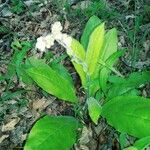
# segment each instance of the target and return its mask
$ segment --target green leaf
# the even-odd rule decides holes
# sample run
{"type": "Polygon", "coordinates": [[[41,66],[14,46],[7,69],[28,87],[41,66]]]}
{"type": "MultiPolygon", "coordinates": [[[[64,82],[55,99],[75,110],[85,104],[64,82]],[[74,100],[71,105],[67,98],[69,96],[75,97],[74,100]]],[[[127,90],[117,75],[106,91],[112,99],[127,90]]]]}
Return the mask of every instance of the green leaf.
{"type": "Polygon", "coordinates": [[[27,52],[31,47],[31,45],[24,45],[19,53],[17,54],[15,63],[17,75],[20,77],[21,77],[22,72],[21,68],[23,67],[21,65],[24,58],[27,52]]]}
{"type": "Polygon", "coordinates": [[[127,143],[127,137],[126,139],[127,134],[125,133],[121,133],[119,137],[119,141],[121,149],[123,149],[123,147],[125,147],[127,143]]]}
{"type": "Polygon", "coordinates": [[[95,29],[92,33],[89,40],[86,56],[86,62],[88,66],[88,72],[91,77],[95,75],[94,74],[98,65],[100,55],[102,54],[102,49],[104,38],[104,23],[102,23],[102,24],[95,28],[95,29]]]}
{"type": "Polygon", "coordinates": [[[122,150],[138,150],[136,147],[132,146],[129,147],[122,150]]]}
{"type": "Polygon", "coordinates": [[[101,70],[100,69],[100,73],[99,77],[100,75],[99,79],[100,87],[102,88],[103,92],[105,92],[107,88],[107,81],[109,77],[109,73],[110,75],[111,71],[114,71],[113,65],[117,62],[119,57],[122,56],[123,52],[121,51],[120,51],[113,53],[106,61],[106,63],[105,61],[103,65],[102,63],[103,66],[101,70]]]}
{"type": "Polygon", "coordinates": [[[109,124],[116,128],[118,131],[122,132],[127,133],[138,138],[142,138],[150,135],[150,117],[149,119],[150,113],[150,99],[142,98],[144,97],[132,96],[118,96],[120,97],[116,97],[110,100],[105,104],[104,105],[102,109],[102,116],[106,118],[109,124]]]}
{"type": "Polygon", "coordinates": [[[67,53],[70,57],[73,64],[76,70],[79,75],[82,82],[83,87],[84,86],[86,82],[86,75],[85,70],[87,70],[85,63],[85,51],[82,45],[76,40],[72,38],[71,48],[73,52],[71,53],[73,54],[67,53]]]}
{"type": "Polygon", "coordinates": [[[50,66],[53,70],[57,71],[63,78],[67,79],[70,83],[71,84],[73,85],[73,81],[71,76],[66,68],[61,64],[55,63],[51,63],[50,66]]]}
{"type": "Polygon", "coordinates": [[[87,83],[87,87],[89,88],[89,95],[92,97],[94,97],[96,92],[100,89],[99,81],[98,77],[97,79],[89,80],[91,81],[87,83]]]}
{"type": "Polygon", "coordinates": [[[145,150],[146,147],[150,146],[150,136],[146,136],[148,137],[145,137],[141,139],[139,139],[139,140],[135,142],[134,147],[138,148],[136,149],[139,150],[145,150]]]}
{"type": "Polygon", "coordinates": [[[106,33],[103,47],[103,52],[100,58],[100,59],[104,61],[108,59],[113,53],[117,52],[118,39],[117,36],[117,30],[114,28],[110,30],[106,33]]]}
{"type": "Polygon", "coordinates": [[[115,84],[119,84],[124,82],[126,80],[124,78],[116,75],[110,75],[108,79],[109,82],[115,84]]]}
{"type": "Polygon", "coordinates": [[[24,72],[22,68],[22,64],[23,60],[25,57],[27,52],[31,47],[31,43],[27,41],[21,42],[17,41],[19,40],[14,40],[14,42],[12,42],[11,47],[13,48],[14,52],[12,59],[8,66],[8,70],[6,76],[7,79],[11,79],[17,72],[18,77],[21,79],[22,74],[24,74],[24,72]]]}
{"type": "Polygon", "coordinates": [[[77,102],[77,98],[75,94],[75,90],[72,84],[66,79],[57,72],[47,65],[45,63],[45,66],[36,68],[37,67],[33,67],[31,68],[26,70],[27,74],[44,90],[50,94],[51,94],[63,100],[65,100],[71,102],[77,102]]]}
{"type": "Polygon", "coordinates": [[[2,76],[0,73],[0,82],[4,80],[5,80],[5,76],[2,76]]]}
{"type": "Polygon", "coordinates": [[[46,61],[45,59],[39,59],[34,56],[33,56],[31,57],[27,59],[26,58],[25,66],[26,64],[26,68],[30,68],[34,67],[38,68],[41,67],[45,67],[45,64],[47,67],[48,65],[47,66],[45,60],[46,61]]]}
{"type": "Polygon", "coordinates": [[[142,72],[135,72],[129,75],[129,77],[125,78],[121,80],[121,79],[119,80],[118,78],[118,82],[114,82],[117,84],[113,84],[110,88],[108,92],[108,96],[107,94],[108,99],[110,99],[117,96],[122,95],[128,92],[133,89],[137,88],[142,85],[150,82],[150,71],[144,71],[142,72]]]}
{"type": "Polygon", "coordinates": [[[53,116],[45,116],[45,117],[37,121],[31,130],[25,145],[24,150],[61,150],[70,150],[75,142],[76,142],[76,134],[78,127],[78,122],[75,118],[67,116],[57,116],[59,117],[53,116]]]}
{"type": "Polygon", "coordinates": [[[95,124],[99,123],[98,122],[98,120],[101,114],[102,108],[96,99],[95,99],[91,97],[88,99],[87,100],[89,115],[90,117],[95,124]]]}
{"type": "Polygon", "coordinates": [[[17,58],[17,54],[20,52],[17,50],[16,49],[12,57],[11,61],[8,65],[7,74],[6,72],[6,77],[7,79],[11,79],[16,73],[16,69],[15,64],[17,58]]]}
{"type": "Polygon", "coordinates": [[[90,36],[93,31],[101,22],[101,21],[98,17],[94,15],[94,16],[91,17],[88,21],[85,28],[81,37],[81,43],[86,51],[88,44],[90,36]]]}

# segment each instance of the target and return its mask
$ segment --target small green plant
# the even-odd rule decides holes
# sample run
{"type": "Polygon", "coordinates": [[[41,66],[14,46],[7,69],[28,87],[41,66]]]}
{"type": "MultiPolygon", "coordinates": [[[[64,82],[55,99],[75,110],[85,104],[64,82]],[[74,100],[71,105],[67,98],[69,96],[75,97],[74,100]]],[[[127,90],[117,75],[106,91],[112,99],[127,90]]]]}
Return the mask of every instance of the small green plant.
{"type": "MultiPolygon", "coordinates": [[[[55,61],[53,61],[46,63],[46,59],[42,59],[34,57],[27,58],[23,61],[22,57],[15,62],[17,68],[22,64],[21,71],[17,69],[16,71],[20,77],[20,74],[25,75],[25,80],[21,80],[26,83],[28,81],[35,81],[38,86],[48,93],[53,95],[62,100],[72,103],[75,107],[73,108],[81,107],[84,115],[85,115],[87,110],[92,121],[97,124],[100,117],[106,118],[107,122],[117,130],[122,133],[126,133],[140,139],[130,148],[140,150],[144,149],[150,143],[149,139],[150,131],[150,119],[149,121],[150,113],[150,99],[141,97],[138,88],[145,84],[150,82],[150,71],[136,72],[131,74],[127,77],[122,76],[114,67],[117,62],[119,57],[123,55],[123,51],[117,51],[117,30],[114,28],[106,32],[104,27],[104,23],[96,16],[92,16],[87,23],[81,38],[80,42],[73,38],[61,32],[62,28],[61,24],[58,22],[52,25],[52,33],[44,37],[41,37],[37,39],[36,47],[44,52],[46,48],[50,48],[53,45],[55,40],[66,48],[66,52],[80,77],[83,88],[85,92],[85,97],[84,106],[80,103],[79,99],[76,95],[76,91],[71,76],[63,65],[55,61]],[[112,72],[115,75],[111,75],[112,72]],[[24,72],[24,74],[20,73],[24,72]]],[[[64,116],[45,116],[36,122],[30,132],[24,147],[25,150],[60,150],[70,150],[76,141],[77,133],[77,129],[82,127],[84,120],[77,120],[78,116],[74,117],[64,116]]],[[[24,56],[23,49],[22,50],[22,56],[24,56]]],[[[22,75],[21,79],[23,79],[22,75]]]]}

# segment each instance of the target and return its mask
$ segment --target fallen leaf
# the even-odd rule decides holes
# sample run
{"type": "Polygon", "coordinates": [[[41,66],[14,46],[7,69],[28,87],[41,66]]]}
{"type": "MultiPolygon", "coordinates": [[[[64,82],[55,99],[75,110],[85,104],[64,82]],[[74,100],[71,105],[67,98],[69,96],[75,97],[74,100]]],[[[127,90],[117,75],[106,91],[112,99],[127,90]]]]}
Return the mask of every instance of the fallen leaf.
{"type": "Polygon", "coordinates": [[[10,136],[8,135],[2,135],[0,138],[0,143],[4,142],[2,141],[4,140],[8,137],[10,136]]]}
{"type": "Polygon", "coordinates": [[[45,109],[47,106],[53,102],[53,100],[47,100],[44,98],[37,100],[33,102],[32,107],[32,108],[36,110],[39,109],[40,111],[45,109]]]}
{"type": "Polygon", "coordinates": [[[79,139],[79,143],[82,145],[84,145],[90,142],[90,141],[92,137],[92,132],[91,128],[88,128],[84,126],[82,130],[81,138],[79,139]]]}
{"type": "Polygon", "coordinates": [[[11,121],[6,124],[2,126],[2,132],[9,131],[13,130],[14,129],[16,124],[20,121],[20,118],[18,116],[17,118],[11,119],[11,121]]]}

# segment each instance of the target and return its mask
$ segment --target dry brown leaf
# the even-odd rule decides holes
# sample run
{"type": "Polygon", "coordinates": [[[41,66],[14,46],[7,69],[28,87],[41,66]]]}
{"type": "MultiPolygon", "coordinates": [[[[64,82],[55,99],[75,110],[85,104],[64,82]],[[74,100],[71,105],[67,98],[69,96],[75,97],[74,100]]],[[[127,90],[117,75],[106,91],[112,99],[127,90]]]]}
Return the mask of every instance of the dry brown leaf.
{"type": "Polygon", "coordinates": [[[38,110],[36,109],[42,110],[46,108],[47,106],[53,102],[53,100],[51,101],[52,100],[47,100],[44,98],[37,100],[33,102],[32,107],[33,109],[38,110]]]}
{"type": "Polygon", "coordinates": [[[14,129],[16,124],[20,121],[20,118],[18,117],[16,118],[10,120],[12,121],[10,121],[6,124],[2,126],[2,132],[9,131],[13,130],[14,129]]]}
{"type": "Polygon", "coordinates": [[[79,143],[82,145],[84,145],[88,143],[89,143],[90,139],[91,141],[92,135],[92,131],[90,127],[88,129],[85,125],[82,130],[81,138],[79,139],[79,143]]]}
{"type": "Polygon", "coordinates": [[[4,142],[2,141],[4,140],[8,137],[10,136],[8,135],[2,135],[0,138],[0,143],[4,142]]]}
{"type": "Polygon", "coordinates": [[[88,147],[84,145],[80,145],[80,150],[89,150],[89,148],[88,147]]]}

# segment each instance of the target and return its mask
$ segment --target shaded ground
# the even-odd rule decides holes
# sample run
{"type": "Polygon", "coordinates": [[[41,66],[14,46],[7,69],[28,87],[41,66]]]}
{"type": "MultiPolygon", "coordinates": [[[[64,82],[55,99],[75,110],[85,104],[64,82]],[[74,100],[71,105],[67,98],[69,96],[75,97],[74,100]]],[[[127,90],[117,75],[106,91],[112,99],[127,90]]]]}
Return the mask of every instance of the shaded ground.
{"type": "MultiPolygon", "coordinates": [[[[127,1],[117,0],[119,1],[112,0],[106,1],[102,0],[98,1],[68,1],[71,3],[65,3],[65,0],[53,0],[43,1],[38,0],[34,1],[30,0],[23,1],[13,0],[8,1],[0,0],[0,57],[0,73],[4,75],[7,71],[7,67],[11,59],[14,50],[11,48],[11,44],[14,39],[18,39],[21,41],[33,41],[34,44],[37,37],[50,32],[50,25],[54,22],[60,20],[64,26],[64,31],[76,38],[79,39],[80,37],[86,22],[91,15],[96,15],[106,22],[106,25],[109,29],[115,26],[118,30],[119,44],[118,43],[119,49],[126,49],[126,55],[120,61],[118,68],[122,74],[127,74],[133,71],[150,69],[150,50],[149,52],[150,44],[150,17],[150,7],[148,0],[139,1],[131,0],[127,1]]],[[[0,93],[1,97],[0,104],[0,150],[22,149],[26,138],[27,134],[36,120],[45,114],[49,114],[60,115],[64,114],[71,115],[75,115],[70,105],[60,101],[58,101],[53,97],[44,93],[44,97],[41,93],[41,90],[33,86],[27,87],[20,83],[14,78],[8,87],[8,82],[0,82],[0,93]],[[23,90],[23,92],[13,94],[14,92],[23,90]]],[[[80,141],[80,149],[87,150],[89,147],[89,150],[105,150],[112,149],[116,150],[119,149],[118,134],[113,129],[106,125],[103,119],[97,127],[95,127],[90,123],[89,118],[85,118],[88,126],[82,132],[82,138],[80,141]]],[[[71,72],[80,96],[82,100],[84,96],[80,88],[80,82],[78,77],[67,58],[63,63],[68,67],[70,72],[71,72]]],[[[62,47],[55,45],[51,52],[57,56],[63,55],[64,51],[62,47]]],[[[143,90],[143,94],[150,98],[149,84],[143,90]]],[[[35,49],[33,45],[30,53],[35,53],[35,49]]],[[[133,139],[129,138],[129,143],[132,143],[133,139]]],[[[76,144],[73,149],[78,149],[76,144]]]]}

